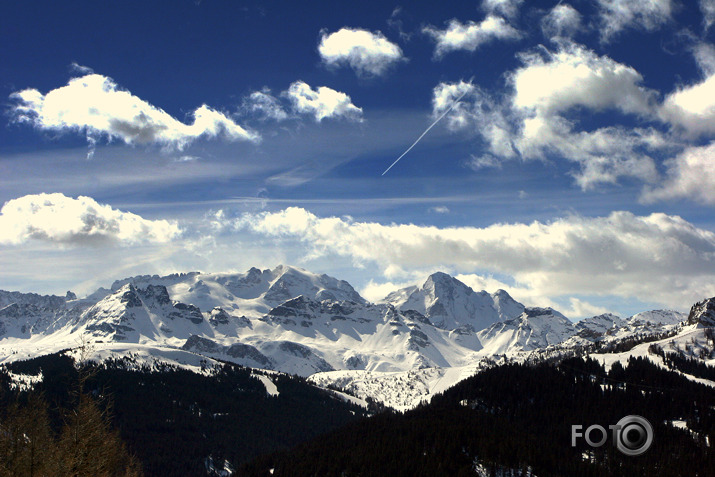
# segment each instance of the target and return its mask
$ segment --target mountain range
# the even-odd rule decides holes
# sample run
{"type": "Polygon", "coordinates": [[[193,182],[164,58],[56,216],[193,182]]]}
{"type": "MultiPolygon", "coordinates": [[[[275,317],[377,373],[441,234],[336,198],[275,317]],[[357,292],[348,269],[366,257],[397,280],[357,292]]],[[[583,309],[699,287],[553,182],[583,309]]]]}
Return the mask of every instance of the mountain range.
{"type": "Polygon", "coordinates": [[[502,289],[492,293],[476,291],[446,273],[432,273],[423,284],[394,291],[375,304],[364,299],[348,282],[283,264],[271,270],[252,268],[243,274],[187,273],[158,276],[143,275],[122,279],[81,299],[69,291],[64,297],[0,291],[0,362],[13,361],[87,344],[95,360],[132,353],[148,361],[162,361],[196,370],[202,360],[224,360],[247,366],[303,376],[322,386],[341,386],[364,398],[371,397],[397,408],[409,408],[466,377],[491,360],[507,357],[517,358],[545,350],[583,346],[647,334],[656,335],[683,325],[688,315],[674,310],[655,310],[624,318],[606,313],[574,323],[554,309],[525,307],[502,289]]]}

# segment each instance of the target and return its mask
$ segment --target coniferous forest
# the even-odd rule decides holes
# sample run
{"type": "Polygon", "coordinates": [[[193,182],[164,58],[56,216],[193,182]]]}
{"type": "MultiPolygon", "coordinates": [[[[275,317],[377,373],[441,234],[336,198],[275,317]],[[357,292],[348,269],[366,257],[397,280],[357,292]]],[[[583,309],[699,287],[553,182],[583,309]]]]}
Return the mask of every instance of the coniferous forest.
{"type": "MultiPolygon", "coordinates": [[[[77,387],[80,382],[85,402],[94,404],[107,418],[107,431],[117,431],[129,454],[137,459],[146,476],[182,476],[207,475],[212,469],[227,470],[261,454],[291,446],[343,425],[367,414],[365,410],[336,398],[333,394],[306,384],[303,379],[282,375],[270,376],[280,391],[279,396],[269,396],[264,385],[250,369],[229,365],[203,375],[167,366],[150,368],[133,366],[131,359],[108,361],[100,365],[86,364],[78,369],[71,358],[61,353],[9,364],[6,369],[12,372],[32,375],[42,372],[44,378],[31,393],[11,391],[9,375],[0,371],[0,423],[5,423],[12,409],[41,406],[47,409],[47,423],[51,432],[60,433],[69,415],[74,415],[77,409],[77,387]]],[[[32,475],[24,471],[7,475],[32,475]]]]}
{"type": "Polygon", "coordinates": [[[241,469],[246,475],[335,476],[457,476],[476,475],[475,468],[479,467],[483,475],[590,476],[710,476],[715,468],[715,455],[709,446],[715,436],[715,390],[688,380],[672,371],[660,369],[643,358],[632,358],[625,367],[617,363],[608,371],[591,359],[572,358],[555,365],[545,364],[533,365],[509,364],[492,368],[464,381],[433,399],[431,403],[404,414],[386,413],[349,425],[291,450],[259,458],[241,469]],[[599,424],[606,428],[631,414],[643,416],[653,425],[654,440],[650,449],[640,456],[625,456],[616,449],[610,439],[600,448],[590,448],[582,438],[571,448],[571,426],[599,424]],[[676,429],[667,421],[686,421],[690,430],[676,429]]]}

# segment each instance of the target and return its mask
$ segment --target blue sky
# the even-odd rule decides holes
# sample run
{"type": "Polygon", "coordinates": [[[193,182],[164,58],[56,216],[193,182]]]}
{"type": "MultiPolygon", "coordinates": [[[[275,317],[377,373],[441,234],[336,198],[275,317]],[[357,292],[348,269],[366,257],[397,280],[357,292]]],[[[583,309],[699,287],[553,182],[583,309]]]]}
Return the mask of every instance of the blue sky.
{"type": "Polygon", "coordinates": [[[434,270],[448,271],[478,290],[504,288],[527,305],[554,306],[572,319],[608,311],[625,316],[651,307],[686,309],[696,300],[715,295],[715,165],[715,47],[713,37],[715,1],[542,1],[492,0],[418,4],[294,2],[176,1],[168,2],[5,2],[0,8],[0,95],[3,105],[0,138],[0,288],[48,293],[87,292],[123,276],[194,270],[225,272],[287,263],[346,279],[374,300],[397,287],[419,282],[434,270]],[[443,117],[388,173],[382,174],[439,117],[443,117]]]}

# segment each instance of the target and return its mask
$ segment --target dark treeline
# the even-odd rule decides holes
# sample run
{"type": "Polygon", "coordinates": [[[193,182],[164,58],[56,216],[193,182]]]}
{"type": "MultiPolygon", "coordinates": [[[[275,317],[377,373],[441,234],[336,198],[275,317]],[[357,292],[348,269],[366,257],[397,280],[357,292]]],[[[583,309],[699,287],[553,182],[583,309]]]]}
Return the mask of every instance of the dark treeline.
{"type": "MultiPolygon", "coordinates": [[[[93,397],[85,391],[84,385],[91,376],[91,370],[80,367],[79,369],[67,368],[65,373],[48,379],[60,378],[64,380],[65,391],[54,406],[49,406],[44,392],[37,390],[15,393],[11,392],[11,381],[6,373],[0,373],[0,457],[0,476],[25,477],[44,476],[61,477],[94,476],[117,477],[137,477],[142,475],[140,462],[127,449],[118,432],[111,422],[111,403],[102,397],[93,397]]],[[[49,372],[53,366],[47,366],[49,372]]]]}
{"type": "MultiPolygon", "coordinates": [[[[269,397],[263,383],[248,369],[230,364],[204,375],[164,365],[157,367],[138,366],[129,359],[107,361],[101,365],[85,364],[87,376],[82,385],[84,393],[98,403],[101,409],[110,405],[112,428],[117,430],[129,453],[135,456],[146,476],[206,476],[209,459],[220,472],[226,461],[236,467],[257,455],[289,447],[348,423],[366,414],[365,410],[336,399],[332,394],[309,385],[303,379],[282,375],[270,375],[281,394],[269,397]]],[[[60,429],[64,420],[60,409],[71,409],[73,405],[73,383],[77,383],[78,376],[72,359],[61,353],[7,365],[13,373],[36,374],[41,370],[45,379],[34,388],[48,404],[49,421],[52,429],[60,429]]],[[[0,370],[0,403],[3,409],[10,409],[16,401],[26,399],[25,393],[10,392],[8,376],[0,370]]]]}
{"type": "Polygon", "coordinates": [[[715,457],[708,444],[715,436],[715,391],[672,372],[660,369],[644,358],[631,358],[626,367],[616,363],[608,372],[592,359],[571,358],[558,364],[521,365],[509,364],[492,368],[464,381],[433,399],[431,403],[404,414],[386,413],[358,422],[285,452],[261,457],[241,468],[241,475],[266,476],[271,468],[275,476],[448,476],[475,475],[475,462],[481,463],[489,475],[497,475],[498,470],[515,469],[515,475],[560,476],[621,476],[625,475],[692,476],[712,475],[715,457]],[[579,423],[584,429],[595,423],[605,427],[633,414],[643,416],[653,424],[654,440],[651,448],[641,456],[625,456],[614,447],[611,437],[603,447],[592,449],[580,438],[575,448],[571,446],[571,426],[579,423]],[[665,422],[683,419],[695,434],[665,422]]]}

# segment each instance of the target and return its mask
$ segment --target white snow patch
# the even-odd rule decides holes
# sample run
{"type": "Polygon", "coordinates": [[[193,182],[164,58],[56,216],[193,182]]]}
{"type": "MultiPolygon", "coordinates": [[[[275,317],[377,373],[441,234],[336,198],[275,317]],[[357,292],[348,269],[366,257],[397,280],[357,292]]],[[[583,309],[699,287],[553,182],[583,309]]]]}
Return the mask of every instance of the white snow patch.
{"type": "Polygon", "coordinates": [[[265,387],[266,391],[269,396],[277,396],[280,394],[277,387],[273,381],[267,376],[262,374],[258,374],[252,373],[252,376],[258,377],[265,387]]]}

